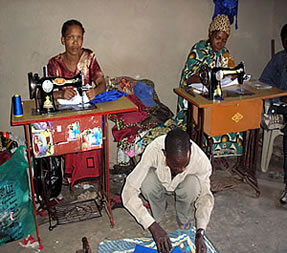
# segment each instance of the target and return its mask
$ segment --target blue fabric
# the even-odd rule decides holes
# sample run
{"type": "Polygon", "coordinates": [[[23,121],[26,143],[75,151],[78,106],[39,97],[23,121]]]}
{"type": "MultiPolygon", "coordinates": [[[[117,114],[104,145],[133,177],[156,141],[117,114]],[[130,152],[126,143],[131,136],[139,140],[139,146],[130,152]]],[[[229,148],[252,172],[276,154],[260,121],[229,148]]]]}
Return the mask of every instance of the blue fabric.
{"type": "Polygon", "coordinates": [[[220,14],[224,14],[228,16],[229,19],[231,24],[233,24],[235,15],[236,19],[235,29],[238,29],[237,17],[238,11],[238,0],[214,0],[215,7],[214,12],[213,18],[220,14]]]}
{"type": "MultiPolygon", "coordinates": [[[[105,240],[98,245],[98,253],[114,252],[123,253],[134,253],[136,246],[139,245],[146,247],[150,249],[156,249],[156,245],[152,237],[144,237],[140,238],[134,238],[118,240],[105,240]]],[[[192,227],[187,230],[183,230],[179,229],[169,234],[171,241],[173,247],[180,246],[184,246],[184,249],[189,249],[182,252],[195,252],[195,238],[196,228],[192,227]]],[[[220,253],[208,237],[205,235],[206,253],[220,253]]]]}
{"type": "Polygon", "coordinates": [[[98,103],[108,102],[109,101],[113,101],[118,99],[123,96],[124,96],[128,95],[126,93],[115,90],[110,90],[112,91],[107,91],[99,94],[92,100],[88,101],[93,105],[94,105],[98,103]]]}
{"type": "Polygon", "coordinates": [[[137,82],[134,88],[134,92],[135,94],[146,107],[153,107],[157,105],[153,99],[153,95],[154,91],[152,87],[147,85],[143,82],[139,82],[141,81],[137,82]]]}

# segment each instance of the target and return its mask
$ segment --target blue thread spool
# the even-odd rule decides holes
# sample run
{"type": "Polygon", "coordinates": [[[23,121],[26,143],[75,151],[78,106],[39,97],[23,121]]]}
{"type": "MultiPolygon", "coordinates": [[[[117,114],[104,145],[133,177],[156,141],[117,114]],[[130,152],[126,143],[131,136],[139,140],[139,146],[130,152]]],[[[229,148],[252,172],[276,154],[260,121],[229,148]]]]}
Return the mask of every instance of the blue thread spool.
{"type": "Polygon", "coordinates": [[[17,117],[22,117],[23,115],[23,111],[21,99],[21,96],[17,94],[15,94],[14,98],[13,96],[14,110],[14,115],[17,117]]]}

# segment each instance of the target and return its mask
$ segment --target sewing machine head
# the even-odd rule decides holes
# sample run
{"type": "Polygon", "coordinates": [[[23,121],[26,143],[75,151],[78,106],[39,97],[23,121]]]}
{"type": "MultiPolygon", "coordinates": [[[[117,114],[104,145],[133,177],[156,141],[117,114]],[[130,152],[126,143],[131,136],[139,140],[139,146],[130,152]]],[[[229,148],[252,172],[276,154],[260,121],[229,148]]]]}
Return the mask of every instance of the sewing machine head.
{"type": "Polygon", "coordinates": [[[31,99],[35,99],[36,113],[41,114],[49,113],[53,112],[58,111],[58,108],[54,101],[53,92],[56,89],[60,89],[64,87],[72,87],[76,88],[81,96],[84,90],[86,90],[83,85],[84,81],[83,76],[81,72],[77,75],[71,78],[51,77],[47,77],[47,67],[44,67],[44,73],[41,79],[36,72],[33,76],[32,72],[28,73],[29,93],[31,99]]]}
{"type": "Polygon", "coordinates": [[[245,79],[246,79],[245,68],[244,64],[242,62],[233,68],[227,68],[219,67],[211,68],[207,66],[209,65],[203,64],[201,67],[199,72],[199,76],[201,81],[208,89],[209,90],[208,95],[208,99],[212,100],[215,98],[222,98],[223,94],[221,86],[221,81],[227,76],[236,76],[238,79],[239,84],[242,84],[245,79]]]}

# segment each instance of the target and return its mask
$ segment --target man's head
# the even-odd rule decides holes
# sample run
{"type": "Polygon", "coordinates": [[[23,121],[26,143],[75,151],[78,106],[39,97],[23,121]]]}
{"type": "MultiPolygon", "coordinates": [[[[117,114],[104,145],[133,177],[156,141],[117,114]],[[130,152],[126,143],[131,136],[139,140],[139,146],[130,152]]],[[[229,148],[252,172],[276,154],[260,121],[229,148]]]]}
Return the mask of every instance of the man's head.
{"type": "Polygon", "coordinates": [[[287,24],[286,24],[282,27],[281,32],[280,34],[281,36],[282,45],[286,52],[287,50],[287,24]]]}
{"type": "Polygon", "coordinates": [[[209,37],[213,51],[218,52],[224,48],[230,33],[230,22],[228,16],[224,15],[217,15],[213,20],[210,25],[209,28],[209,37]]]}
{"type": "Polygon", "coordinates": [[[182,130],[178,128],[175,129],[170,131],[167,135],[165,139],[165,148],[163,151],[166,158],[166,163],[167,165],[170,169],[173,177],[182,172],[183,172],[184,169],[189,163],[191,152],[191,143],[188,134],[182,130]]]}

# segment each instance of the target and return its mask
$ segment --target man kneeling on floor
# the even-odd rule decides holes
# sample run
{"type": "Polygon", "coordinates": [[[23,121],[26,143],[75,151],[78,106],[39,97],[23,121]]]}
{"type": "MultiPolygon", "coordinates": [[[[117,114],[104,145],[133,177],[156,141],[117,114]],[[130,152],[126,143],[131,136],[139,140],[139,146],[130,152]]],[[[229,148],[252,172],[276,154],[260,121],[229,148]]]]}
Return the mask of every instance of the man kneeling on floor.
{"type": "Polygon", "coordinates": [[[191,225],[191,208],[194,204],[196,225],[197,229],[195,238],[196,252],[206,252],[205,242],[203,237],[214,205],[214,199],[210,189],[210,177],[212,170],[209,160],[202,150],[192,141],[189,138],[188,134],[182,130],[177,128],[171,131],[166,135],[160,136],[147,146],[140,161],[135,168],[127,178],[123,190],[122,195],[123,205],[136,219],[145,229],[149,229],[156,244],[158,252],[170,252],[172,248],[171,242],[167,232],[160,225],[167,206],[166,198],[169,193],[173,193],[175,197],[176,218],[181,229],[188,229],[191,225]],[[140,193],[147,200],[151,208],[152,216],[144,206],[140,197],[140,193]]]}

